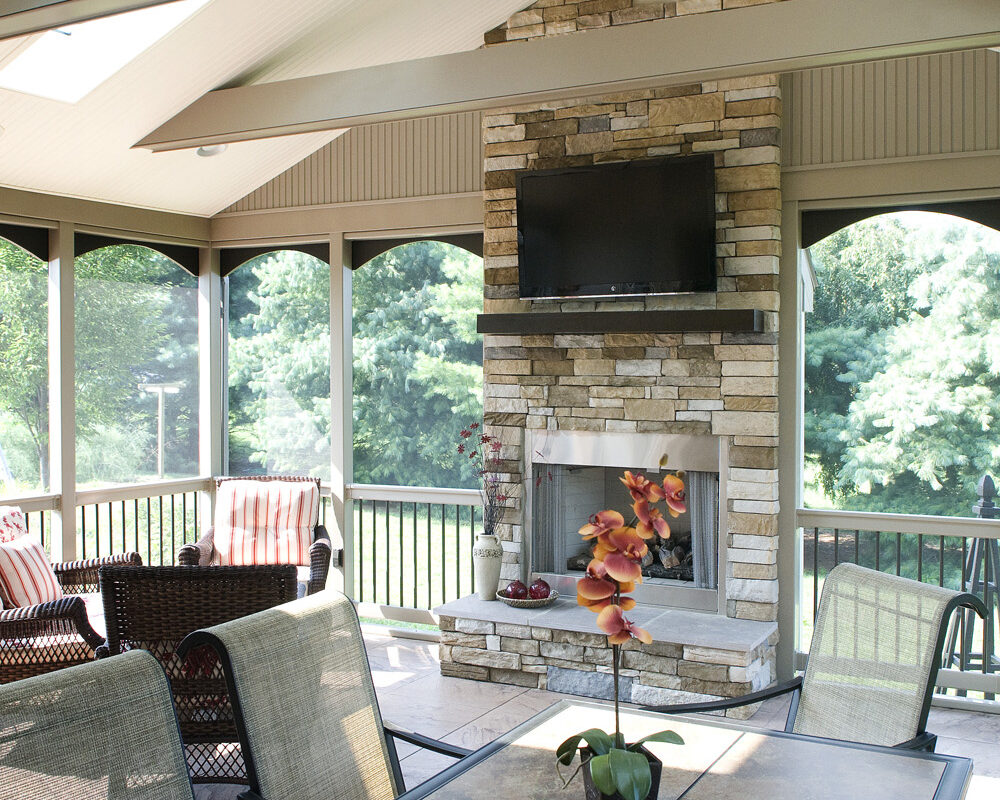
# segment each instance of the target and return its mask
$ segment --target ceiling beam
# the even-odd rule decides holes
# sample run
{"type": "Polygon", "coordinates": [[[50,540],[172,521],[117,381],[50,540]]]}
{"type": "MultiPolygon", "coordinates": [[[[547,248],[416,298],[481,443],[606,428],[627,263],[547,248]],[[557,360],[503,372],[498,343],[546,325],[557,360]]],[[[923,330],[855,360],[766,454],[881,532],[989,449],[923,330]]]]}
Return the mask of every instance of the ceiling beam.
{"type": "Polygon", "coordinates": [[[176,0],[9,0],[0,4],[0,39],[10,38],[94,19],[161,4],[176,0]]]}
{"type": "Polygon", "coordinates": [[[400,119],[649,87],[954,50],[1000,45],[1000,3],[995,0],[840,0],[789,0],[770,4],[613,27],[392,64],[209,92],[134,145],[157,151],[263,138],[400,119]]]}

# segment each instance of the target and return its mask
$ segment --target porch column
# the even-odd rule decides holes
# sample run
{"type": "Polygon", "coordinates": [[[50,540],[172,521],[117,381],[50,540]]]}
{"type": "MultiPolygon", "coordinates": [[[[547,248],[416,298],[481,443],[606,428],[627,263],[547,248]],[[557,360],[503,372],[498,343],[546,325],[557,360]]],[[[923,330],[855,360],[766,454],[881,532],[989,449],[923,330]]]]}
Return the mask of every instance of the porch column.
{"type": "Polygon", "coordinates": [[[48,308],[49,436],[50,492],[59,495],[58,507],[51,513],[51,557],[54,562],[75,560],[77,555],[75,512],[76,503],[75,426],[74,251],[74,225],[68,222],[61,222],[49,233],[48,308]]]}
{"type": "MultiPolygon", "coordinates": [[[[353,513],[345,486],[353,480],[353,405],[352,276],[350,256],[350,242],[346,240],[343,232],[334,232],[330,238],[330,309],[331,469],[331,501],[333,517],[327,519],[327,525],[334,547],[343,547],[344,566],[341,587],[331,584],[332,588],[341,588],[349,596],[353,596],[353,544],[352,527],[353,513]]],[[[330,577],[337,580],[335,570],[330,577]]]]}
{"type": "MultiPolygon", "coordinates": [[[[224,468],[222,453],[226,428],[223,410],[223,393],[226,381],[223,371],[222,304],[220,262],[218,249],[206,247],[199,249],[198,306],[199,362],[199,475],[209,477],[222,474],[224,468]]],[[[200,522],[202,532],[212,525],[214,506],[214,492],[210,489],[201,493],[200,522]]]]}

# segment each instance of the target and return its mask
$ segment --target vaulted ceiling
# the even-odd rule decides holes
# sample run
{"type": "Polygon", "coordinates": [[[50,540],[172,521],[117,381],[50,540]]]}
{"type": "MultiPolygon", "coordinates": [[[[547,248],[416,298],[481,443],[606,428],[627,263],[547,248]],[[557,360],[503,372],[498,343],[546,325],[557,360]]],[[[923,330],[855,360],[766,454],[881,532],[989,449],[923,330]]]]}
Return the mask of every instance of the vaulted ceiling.
{"type": "MultiPolygon", "coordinates": [[[[75,104],[67,103],[0,88],[0,185],[142,207],[209,216],[225,207],[340,135],[344,131],[325,131],[231,144],[223,154],[205,159],[191,150],[157,153],[131,147],[145,135],[211,89],[277,81],[475,49],[482,44],[484,34],[528,3],[524,0],[218,0],[211,1],[75,104]]],[[[30,36],[0,41],[0,69],[22,51],[30,36]]]]}

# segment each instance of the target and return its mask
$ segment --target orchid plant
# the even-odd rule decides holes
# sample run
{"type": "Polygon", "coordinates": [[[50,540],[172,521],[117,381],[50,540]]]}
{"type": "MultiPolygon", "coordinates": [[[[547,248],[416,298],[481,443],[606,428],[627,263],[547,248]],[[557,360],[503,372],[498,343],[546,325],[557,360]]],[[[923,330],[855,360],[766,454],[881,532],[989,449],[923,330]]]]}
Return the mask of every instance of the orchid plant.
{"type": "Polygon", "coordinates": [[[501,464],[500,453],[502,444],[494,437],[482,432],[480,423],[476,422],[461,429],[457,452],[471,461],[480,483],[480,491],[483,502],[483,530],[486,535],[495,535],[495,529],[502,516],[505,502],[509,497],[502,492],[500,476],[501,464]]]}
{"type": "Polygon", "coordinates": [[[615,730],[613,737],[596,727],[567,738],[557,749],[557,762],[568,767],[582,741],[589,745],[590,755],[586,761],[593,783],[604,796],[614,796],[616,792],[626,800],[644,800],[650,792],[652,779],[648,760],[639,750],[645,742],[683,744],[682,737],[671,731],[662,731],[627,745],[620,730],[619,707],[619,676],[622,647],[633,639],[645,644],[653,642],[650,634],[626,618],[625,613],[636,607],[636,601],[628,595],[642,579],[641,563],[648,551],[646,541],[656,534],[666,540],[670,535],[669,525],[657,504],[663,500],[670,516],[675,518],[687,510],[683,473],[665,475],[662,485],[626,471],[620,479],[631,495],[634,518],[628,527],[622,514],[613,510],[604,510],[592,515],[579,532],[585,541],[593,541],[593,556],[583,577],[577,582],[577,603],[597,614],[597,627],[607,635],[612,648],[615,730]]]}

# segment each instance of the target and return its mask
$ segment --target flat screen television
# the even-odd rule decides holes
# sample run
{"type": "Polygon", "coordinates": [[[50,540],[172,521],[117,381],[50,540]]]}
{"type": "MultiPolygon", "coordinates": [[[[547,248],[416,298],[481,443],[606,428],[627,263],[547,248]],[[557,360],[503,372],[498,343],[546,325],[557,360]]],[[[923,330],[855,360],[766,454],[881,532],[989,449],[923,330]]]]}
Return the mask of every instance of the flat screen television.
{"type": "Polygon", "coordinates": [[[524,298],[583,296],[611,296],[716,291],[716,236],[714,158],[710,153],[519,173],[516,183],[517,229],[520,295],[524,298]]]}

